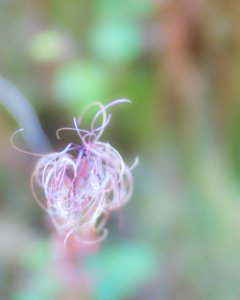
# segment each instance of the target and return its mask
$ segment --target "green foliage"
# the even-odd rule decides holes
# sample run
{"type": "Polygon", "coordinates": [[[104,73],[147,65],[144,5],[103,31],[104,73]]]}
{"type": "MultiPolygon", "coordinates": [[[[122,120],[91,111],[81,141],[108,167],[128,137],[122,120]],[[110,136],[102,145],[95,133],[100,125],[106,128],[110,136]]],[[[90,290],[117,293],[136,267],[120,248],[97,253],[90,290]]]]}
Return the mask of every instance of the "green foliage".
{"type": "Polygon", "coordinates": [[[65,37],[60,33],[56,31],[52,30],[47,30],[49,31],[42,31],[35,34],[31,40],[29,46],[29,52],[30,56],[34,61],[41,62],[48,62],[55,61],[61,59],[64,55],[64,51],[67,47],[66,42],[67,44],[67,41],[65,37]]]}
{"type": "Polygon", "coordinates": [[[104,0],[95,0],[95,8],[97,17],[99,18],[111,20],[121,19],[122,20],[127,20],[132,19],[137,20],[142,17],[146,17],[150,15],[152,13],[153,9],[153,4],[151,1],[147,0],[124,0],[120,1],[104,0]]]}
{"type": "Polygon", "coordinates": [[[24,285],[15,291],[14,295],[13,300],[49,300],[54,299],[59,292],[59,283],[53,271],[52,266],[52,262],[53,258],[50,249],[48,241],[39,241],[39,242],[27,248],[22,257],[22,266],[24,267],[26,274],[24,280],[24,285]]]}
{"type": "Polygon", "coordinates": [[[90,35],[90,44],[92,51],[97,57],[106,61],[119,64],[128,62],[138,57],[140,53],[141,49],[141,36],[139,28],[135,23],[123,21],[119,22],[113,21],[106,21],[99,24],[97,23],[92,29],[90,35]]]}
{"type": "Polygon", "coordinates": [[[94,62],[88,61],[73,61],[73,62],[64,64],[57,70],[53,85],[55,94],[57,99],[73,112],[77,113],[88,103],[92,101],[106,101],[110,85],[110,79],[105,69],[99,65],[94,62]]]}
{"type": "Polygon", "coordinates": [[[41,241],[39,241],[39,242],[26,249],[27,250],[23,253],[22,262],[26,268],[32,269],[40,269],[44,267],[49,263],[51,259],[51,255],[49,247],[49,243],[41,241]]]}
{"type": "Polygon", "coordinates": [[[151,248],[143,244],[130,242],[106,247],[94,257],[89,257],[85,264],[85,269],[89,274],[97,279],[96,283],[94,300],[123,299],[141,287],[141,284],[152,278],[158,269],[159,267],[157,259],[151,248]]]}

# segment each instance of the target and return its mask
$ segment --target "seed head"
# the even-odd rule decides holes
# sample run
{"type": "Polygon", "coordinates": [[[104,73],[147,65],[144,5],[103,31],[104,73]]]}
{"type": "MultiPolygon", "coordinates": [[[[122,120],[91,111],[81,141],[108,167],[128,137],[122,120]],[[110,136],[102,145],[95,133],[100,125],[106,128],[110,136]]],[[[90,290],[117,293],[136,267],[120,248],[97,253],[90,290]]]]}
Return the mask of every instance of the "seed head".
{"type": "Polygon", "coordinates": [[[107,109],[112,106],[117,104],[131,102],[123,98],[111,102],[104,106],[98,102],[94,102],[83,110],[78,119],[73,118],[74,128],[61,128],[56,132],[58,139],[62,130],[71,130],[76,132],[80,139],[80,144],[70,143],[62,150],[58,152],[53,152],[41,157],[35,167],[31,180],[32,191],[37,201],[50,216],[55,226],[61,233],[65,234],[65,246],[68,238],[72,235],[78,239],[90,243],[102,240],[106,237],[108,231],[104,228],[111,212],[120,208],[130,200],[133,189],[133,179],[131,171],[138,163],[137,157],[132,167],[128,167],[117,150],[108,143],[98,141],[104,130],[110,121],[111,115],[107,114],[107,109]],[[80,128],[81,122],[84,116],[94,104],[100,108],[92,119],[90,130],[80,128]],[[45,195],[42,202],[37,195],[36,187],[40,187],[45,195]],[[95,239],[87,240],[84,238],[90,235],[95,237],[95,239]],[[101,117],[101,124],[97,126],[96,124],[101,117]]]}

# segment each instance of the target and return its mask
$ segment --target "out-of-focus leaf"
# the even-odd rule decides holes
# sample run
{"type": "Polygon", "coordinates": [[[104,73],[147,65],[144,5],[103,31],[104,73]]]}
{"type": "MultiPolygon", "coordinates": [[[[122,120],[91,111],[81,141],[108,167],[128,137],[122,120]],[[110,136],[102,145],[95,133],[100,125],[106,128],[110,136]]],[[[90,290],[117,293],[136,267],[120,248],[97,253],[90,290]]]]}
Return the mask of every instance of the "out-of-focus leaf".
{"type": "Polygon", "coordinates": [[[22,282],[22,286],[18,287],[20,288],[16,290],[12,300],[24,300],[28,299],[35,300],[48,300],[55,299],[57,294],[59,291],[59,284],[58,279],[53,271],[52,266],[52,257],[50,251],[49,244],[45,241],[41,241],[28,248],[22,257],[22,261],[23,265],[26,269],[26,276],[22,282]]]}
{"type": "Polygon", "coordinates": [[[48,264],[51,258],[50,251],[48,243],[44,242],[41,242],[37,243],[27,249],[26,250],[22,258],[23,263],[27,268],[32,269],[32,268],[37,269],[44,267],[48,264]]]}
{"type": "Polygon", "coordinates": [[[137,17],[143,17],[148,15],[152,12],[153,8],[153,2],[148,0],[124,0],[120,1],[104,0],[96,0],[96,11],[98,16],[102,16],[104,18],[116,20],[116,18],[121,19],[127,19],[137,17]]]}
{"type": "Polygon", "coordinates": [[[82,108],[88,103],[92,101],[104,101],[106,98],[108,93],[110,82],[108,75],[105,70],[98,65],[92,62],[84,62],[76,61],[66,64],[62,65],[58,70],[55,77],[54,82],[54,91],[57,99],[75,113],[79,111],[82,108]]]}
{"type": "Polygon", "coordinates": [[[229,139],[230,143],[229,144],[231,155],[230,157],[232,164],[236,177],[237,182],[239,183],[240,179],[240,154],[239,156],[240,150],[240,139],[235,137],[238,137],[240,132],[240,104],[236,105],[236,106],[232,116],[230,124],[229,139]]]}
{"type": "Polygon", "coordinates": [[[100,24],[95,25],[90,33],[90,45],[94,54],[101,59],[111,62],[118,63],[128,62],[135,58],[139,55],[141,48],[141,36],[139,28],[134,23],[121,21],[122,22],[111,21],[113,22],[104,22],[100,24]]]}
{"type": "Polygon", "coordinates": [[[41,62],[48,62],[55,61],[64,57],[66,54],[69,47],[69,41],[64,35],[59,32],[51,30],[47,30],[49,31],[42,31],[38,33],[35,34],[31,40],[29,46],[29,53],[31,58],[36,61],[41,62]]]}
{"type": "Polygon", "coordinates": [[[125,243],[125,244],[113,246],[104,249],[94,257],[89,257],[89,258],[85,265],[86,270],[94,277],[96,277],[96,282],[95,299],[101,300],[114,299],[122,299],[131,294],[145,281],[150,280],[157,270],[158,266],[156,257],[150,248],[145,245],[136,243],[125,243]]]}
{"type": "Polygon", "coordinates": [[[24,288],[23,290],[17,291],[16,292],[13,298],[13,300],[47,300],[56,299],[56,295],[58,294],[59,288],[59,284],[56,280],[56,276],[51,276],[48,269],[45,269],[44,272],[34,273],[30,280],[30,282],[29,286],[24,288]]]}

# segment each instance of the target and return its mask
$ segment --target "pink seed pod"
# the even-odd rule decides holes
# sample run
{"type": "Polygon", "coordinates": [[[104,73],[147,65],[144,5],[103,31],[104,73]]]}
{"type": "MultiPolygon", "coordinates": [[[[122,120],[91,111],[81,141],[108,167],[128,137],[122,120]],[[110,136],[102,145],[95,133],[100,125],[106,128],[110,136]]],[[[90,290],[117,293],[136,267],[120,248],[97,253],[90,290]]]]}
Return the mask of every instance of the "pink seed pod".
{"type": "Polygon", "coordinates": [[[74,128],[62,128],[57,131],[57,137],[60,138],[60,132],[64,130],[71,130],[76,132],[80,139],[81,144],[69,143],[62,151],[50,153],[42,156],[38,161],[34,169],[31,180],[31,185],[34,196],[39,204],[50,216],[55,226],[59,232],[65,235],[64,243],[66,246],[68,238],[72,235],[83,242],[90,243],[98,242],[104,239],[108,233],[105,227],[106,223],[111,212],[120,208],[130,200],[133,190],[133,184],[132,169],[138,164],[138,157],[130,168],[124,161],[119,152],[112,146],[108,143],[100,142],[99,140],[104,130],[110,121],[111,115],[107,114],[107,109],[114,105],[122,103],[129,103],[130,101],[126,99],[120,99],[111,102],[104,106],[98,102],[94,102],[83,110],[78,119],[73,118],[74,128]],[[90,130],[86,130],[79,127],[84,116],[94,104],[100,108],[92,119],[90,130]],[[41,202],[36,191],[36,187],[42,189],[44,196],[41,202]],[[96,126],[96,122],[101,118],[101,125],[96,126]],[[89,235],[95,238],[86,239],[89,235]]]}

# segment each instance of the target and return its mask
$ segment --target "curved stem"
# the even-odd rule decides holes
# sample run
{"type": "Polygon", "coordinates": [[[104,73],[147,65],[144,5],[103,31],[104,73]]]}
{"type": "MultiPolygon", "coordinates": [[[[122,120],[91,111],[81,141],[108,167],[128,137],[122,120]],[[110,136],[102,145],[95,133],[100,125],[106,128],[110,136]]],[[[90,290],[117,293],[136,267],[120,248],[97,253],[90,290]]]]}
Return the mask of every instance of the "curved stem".
{"type": "Polygon", "coordinates": [[[23,135],[25,140],[33,152],[50,152],[52,148],[50,142],[45,134],[42,129],[35,111],[29,102],[15,86],[7,80],[0,76],[0,101],[17,122],[20,127],[26,129],[23,135]]]}

